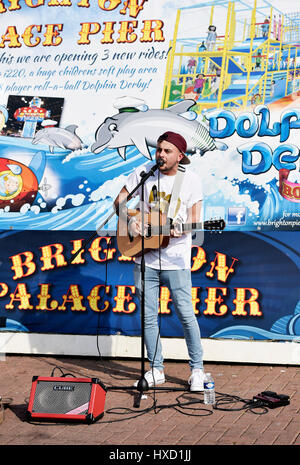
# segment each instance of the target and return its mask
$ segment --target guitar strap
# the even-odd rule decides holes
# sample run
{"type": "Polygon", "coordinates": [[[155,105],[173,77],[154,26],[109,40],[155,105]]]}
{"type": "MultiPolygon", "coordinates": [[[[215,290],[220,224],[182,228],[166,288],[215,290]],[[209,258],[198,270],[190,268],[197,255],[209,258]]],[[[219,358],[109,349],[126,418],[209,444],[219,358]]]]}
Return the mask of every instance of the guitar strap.
{"type": "Polygon", "coordinates": [[[177,205],[180,192],[184,176],[186,170],[185,167],[179,164],[177,172],[175,178],[171,196],[167,217],[172,220],[173,220],[176,214],[177,205]]]}

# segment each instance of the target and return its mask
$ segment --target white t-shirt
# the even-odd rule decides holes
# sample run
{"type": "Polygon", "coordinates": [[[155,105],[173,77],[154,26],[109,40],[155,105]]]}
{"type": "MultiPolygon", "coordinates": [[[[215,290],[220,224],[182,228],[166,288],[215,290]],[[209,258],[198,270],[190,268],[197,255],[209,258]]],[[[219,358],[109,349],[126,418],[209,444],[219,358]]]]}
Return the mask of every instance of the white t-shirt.
{"type": "MultiPolygon", "coordinates": [[[[157,269],[171,270],[180,269],[189,269],[191,265],[191,248],[192,244],[191,233],[184,232],[181,237],[170,237],[168,247],[150,251],[145,254],[145,265],[157,269]]],[[[151,175],[146,182],[144,188],[144,212],[148,213],[155,204],[153,201],[153,185],[157,193],[157,199],[159,199],[159,205],[161,212],[167,214],[173,186],[176,176],[164,175],[157,170],[152,177],[151,175]]],[[[202,193],[201,179],[197,174],[190,170],[186,169],[180,191],[176,212],[173,221],[183,223],[187,222],[188,209],[203,198],[202,193]]],[[[151,169],[152,165],[144,165],[137,168],[133,173],[128,176],[125,186],[129,194],[134,189],[141,180],[140,174],[144,171],[146,174],[151,169]]],[[[141,187],[133,195],[141,197],[141,187]]],[[[136,263],[140,263],[141,259],[137,256],[136,263]]]]}

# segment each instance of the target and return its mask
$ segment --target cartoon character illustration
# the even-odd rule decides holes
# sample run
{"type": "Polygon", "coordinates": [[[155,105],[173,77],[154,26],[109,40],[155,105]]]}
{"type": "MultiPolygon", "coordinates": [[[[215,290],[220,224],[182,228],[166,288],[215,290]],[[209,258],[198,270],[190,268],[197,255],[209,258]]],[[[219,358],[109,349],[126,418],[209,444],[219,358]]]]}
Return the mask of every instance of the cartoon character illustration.
{"type": "Polygon", "coordinates": [[[206,42],[206,48],[208,51],[212,51],[214,48],[216,41],[217,37],[216,26],[212,25],[211,24],[208,28],[206,42]]]}
{"type": "Polygon", "coordinates": [[[267,17],[264,21],[264,22],[261,28],[262,30],[262,37],[266,37],[268,36],[270,21],[267,17]]]}
{"type": "Polygon", "coordinates": [[[203,154],[208,151],[219,149],[226,150],[227,148],[226,144],[216,142],[212,139],[206,127],[196,120],[197,114],[189,110],[195,104],[195,100],[187,99],[175,104],[166,109],[146,109],[140,110],[142,102],[138,99],[133,99],[129,97],[121,97],[114,106],[119,109],[119,114],[106,118],[96,131],[96,141],[91,147],[92,152],[98,153],[107,148],[112,149],[116,149],[121,157],[126,160],[126,147],[133,145],[148,159],[152,159],[149,149],[149,147],[156,147],[157,140],[160,134],[168,130],[182,134],[187,142],[187,153],[193,153],[197,152],[203,154]]]}
{"type": "Polygon", "coordinates": [[[1,105],[0,106],[0,131],[2,130],[6,123],[8,119],[8,112],[5,106],[1,105]]]}
{"type": "Polygon", "coordinates": [[[44,128],[38,131],[32,141],[32,144],[43,144],[48,145],[51,153],[55,152],[54,151],[54,147],[58,147],[64,149],[68,149],[72,151],[78,150],[83,148],[83,144],[81,140],[76,133],[77,125],[70,125],[65,128],[57,128],[50,124],[48,120],[47,120],[44,128]]]}
{"type": "Polygon", "coordinates": [[[201,94],[203,90],[206,79],[204,75],[205,74],[198,74],[196,77],[196,79],[194,85],[194,89],[196,93],[201,95],[201,94]]]}
{"type": "Polygon", "coordinates": [[[24,204],[28,204],[32,205],[38,195],[39,185],[45,169],[45,152],[40,151],[35,154],[29,166],[27,166],[17,161],[6,158],[0,158],[0,209],[4,209],[5,207],[9,207],[9,211],[12,212],[20,211],[20,209],[24,204]]]}

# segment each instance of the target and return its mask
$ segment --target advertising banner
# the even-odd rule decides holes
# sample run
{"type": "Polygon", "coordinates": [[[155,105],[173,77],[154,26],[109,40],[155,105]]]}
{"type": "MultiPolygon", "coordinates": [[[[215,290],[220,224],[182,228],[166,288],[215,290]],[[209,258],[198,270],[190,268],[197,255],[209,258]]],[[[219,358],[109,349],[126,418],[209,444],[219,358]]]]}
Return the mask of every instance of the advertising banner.
{"type": "MultiPolygon", "coordinates": [[[[297,1],[269,0],[230,1],[224,0],[197,1],[193,0],[0,0],[0,247],[0,330],[64,334],[140,334],[140,313],[133,280],[133,259],[119,253],[116,236],[118,218],[113,211],[113,202],[131,172],[143,163],[150,167],[154,164],[157,138],[168,129],[185,136],[191,169],[200,175],[204,196],[202,216],[204,221],[225,220],[225,230],[194,237],[192,252],[193,304],[203,337],[280,340],[290,340],[300,335],[299,248],[300,213],[299,160],[300,108],[300,9],[297,1]],[[94,233],[93,239],[71,264],[71,258],[94,233]]],[[[161,334],[167,337],[183,337],[181,327],[174,312],[168,289],[162,288],[160,304],[161,334]]]]}
{"type": "MultiPolygon", "coordinates": [[[[6,245],[2,250],[0,283],[1,329],[19,331],[62,334],[118,334],[139,336],[141,330],[139,306],[133,279],[133,260],[120,254],[117,249],[115,237],[97,236],[86,250],[78,255],[71,265],[67,261],[88,236],[87,232],[51,231],[42,234],[36,231],[3,232],[1,240],[6,245]]],[[[195,244],[192,248],[192,295],[194,308],[203,337],[212,337],[245,339],[290,340],[299,335],[300,327],[299,275],[300,255],[298,234],[294,232],[273,232],[268,234],[223,232],[206,234],[204,243],[200,246],[195,244]]],[[[183,337],[181,326],[176,316],[169,289],[161,287],[159,317],[162,337],[183,337]]]]}

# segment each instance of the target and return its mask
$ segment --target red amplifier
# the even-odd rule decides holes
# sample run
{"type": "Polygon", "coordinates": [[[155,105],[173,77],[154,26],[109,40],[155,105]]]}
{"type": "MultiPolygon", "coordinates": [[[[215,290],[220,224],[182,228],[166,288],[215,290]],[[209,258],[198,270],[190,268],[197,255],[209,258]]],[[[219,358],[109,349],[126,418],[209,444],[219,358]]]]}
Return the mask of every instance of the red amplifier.
{"type": "Polygon", "coordinates": [[[36,376],[32,378],[32,384],[27,413],[28,420],[36,419],[43,420],[70,421],[92,423],[102,417],[104,413],[105,398],[107,390],[101,381],[97,378],[54,377],[38,377],[36,376]]]}

